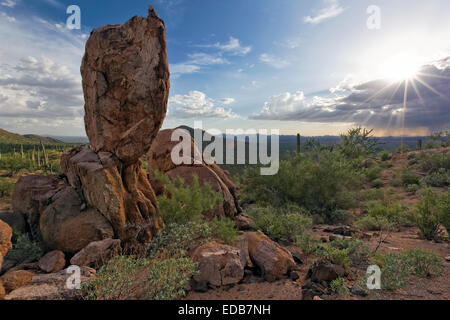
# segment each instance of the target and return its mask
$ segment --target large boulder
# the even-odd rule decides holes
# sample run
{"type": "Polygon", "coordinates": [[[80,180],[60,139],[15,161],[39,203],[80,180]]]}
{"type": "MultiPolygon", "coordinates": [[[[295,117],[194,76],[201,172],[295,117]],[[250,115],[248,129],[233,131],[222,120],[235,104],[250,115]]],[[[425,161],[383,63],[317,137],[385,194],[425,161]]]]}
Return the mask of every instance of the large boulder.
{"type": "MultiPolygon", "coordinates": [[[[57,273],[34,276],[31,282],[27,285],[19,288],[13,291],[4,298],[7,300],[76,300],[81,299],[81,290],[77,289],[68,288],[67,283],[72,274],[69,269],[66,269],[57,273]]],[[[96,274],[95,270],[87,267],[80,267],[81,284],[85,283],[95,278],[96,274]]]]}
{"type": "Polygon", "coordinates": [[[262,274],[267,281],[274,281],[284,277],[292,270],[295,265],[295,263],[290,253],[265,235],[260,231],[256,232],[250,232],[246,233],[248,241],[248,248],[250,257],[254,263],[260,270],[262,274]]]}
{"type": "Polygon", "coordinates": [[[120,240],[116,239],[106,239],[104,240],[91,243],[75,255],[70,261],[71,265],[93,267],[91,268],[97,269],[108,262],[113,256],[120,254],[122,249],[121,247],[120,240]]]}
{"type": "Polygon", "coordinates": [[[32,282],[32,279],[35,274],[33,272],[24,270],[20,270],[16,271],[11,271],[5,274],[1,277],[0,276],[0,281],[5,289],[6,293],[11,293],[10,292],[26,285],[32,282]]]}
{"type": "Polygon", "coordinates": [[[40,231],[45,244],[51,249],[56,250],[60,250],[67,253],[74,253],[80,250],[91,242],[101,240],[112,237],[114,234],[112,226],[104,216],[94,208],[83,208],[84,204],[75,190],[71,186],[67,186],[53,196],[52,201],[42,213],[40,219],[40,231]]]}
{"type": "Polygon", "coordinates": [[[120,25],[106,25],[94,30],[86,44],[86,52],[81,65],[82,80],[85,99],[85,121],[86,131],[91,144],[96,152],[104,151],[113,153],[122,161],[127,164],[134,164],[147,152],[160,128],[167,112],[167,103],[170,87],[166,45],[165,26],[152,7],[149,7],[149,14],[147,18],[134,16],[130,21],[120,25]]]}
{"type": "MultiPolygon", "coordinates": [[[[192,184],[193,176],[198,176],[200,184],[209,183],[214,190],[222,195],[223,199],[223,203],[218,204],[215,208],[204,213],[208,218],[212,218],[216,216],[225,216],[232,217],[241,212],[236,195],[236,188],[228,174],[214,163],[208,164],[201,160],[202,156],[197,144],[187,130],[180,129],[167,129],[159,132],[147,156],[152,171],[157,170],[166,174],[172,180],[176,180],[182,178],[188,185],[192,184]],[[173,162],[172,155],[173,148],[181,142],[177,141],[172,141],[172,136],[176,130],[178,130],[184,141],[188,139],[191,153],[186,155],[180,153],[180,157],[186,158],[185,164],[177,165],[173,162]]],[[[153,176],[153,172],[150,172],[149,177],[152,185],[155,189],[158,195],[164,192],[164,188],[160,184],[153,176]]]]}
{"type": "Polygon", "coordinates": [[[43,242],[48,249],[55,250],[60,250],[67,253],[75,253],[91,242],[113,237],[114,233],[112,226],[106,218],[94,208],[87,207],[79,193],[67,183],[64,178],[57,176],[41,176],[31,175],[23,177],[17,182],[13,195],[13,207],[15,214],[24,214],[26,218],[34,239],[43,242]]]}
{"type": "Polygon", "coordinates": [[[65,268],[66,264],[65,254],[62,251],[56,250],[49,252],[42,257],[39,261],[38,263],[38,267],[43,271],[47,273],[55,273],[59,272],[65,268]]]}
{"type": "Polygon", "coordinates": [[[39,225],[40,215],[51,201],[52,197],[62,189],[67,186],[67,183],[60,177],[56,175],[43,176],[35,175],[29,175],[27,176],[22,176],[16,183],[12,197],[12,204],[14,213],[24,215],[31,230],[30,230],[33,236],[36,240],[41,240],[39,225]]]}
{"type": "MultiPolygon", "coordinates": [[[[110,223],[114,231],[114,236],[126,243],[148,243],[154,235],[158,233],[163,224],[157,213],[157,203],[156,196],[139,162],[133,165],[125,166],[113,154],[105,152],[96,153],[87,146],[83,146],[74,149],[62,155],[61,160],[62,169],[71,185],[78,193],[83,195],[89,206],[99,211],[110,223]]],[[[79,250],[89,243],[85,243],[79,250]]]]}
{"type": "Polygon", "coordinates": [[[194,280],[199,283],[208,283],[214,286],[223,286],[238,283],[244,276],[244,268],[243,259],[245,262],[245,257],[242,256],[241,250],[233,247],[215,242],[210,242],[196,249],[192,256],[194,261],[199,263],[199,275],[194,275],[194,280]]]}
{"type": "Polygon", "coordinates": [[[12,231],[11,227],[2,221],[0,219],[0,271],[2,268],[3,260],[7,253],[12,247],[11,236],[12,238],[12,231]]]}

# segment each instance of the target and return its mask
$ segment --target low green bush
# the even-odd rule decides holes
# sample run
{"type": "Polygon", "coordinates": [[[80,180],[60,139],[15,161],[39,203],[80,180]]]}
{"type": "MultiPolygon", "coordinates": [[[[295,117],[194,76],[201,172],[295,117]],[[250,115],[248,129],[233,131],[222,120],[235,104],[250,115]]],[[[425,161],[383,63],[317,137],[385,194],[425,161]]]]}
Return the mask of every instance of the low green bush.
{"type": "Polygon", "coordinates": [[[371,187],[374,188],[379,189],[384,187],[384,183],[383,182],[381,179],[376,179],[371,182],[371,187]]]}
{"type": "Polygon", "coordinates": [[[387,231],[392,230],[394,229],[394,225],[387,218],[383,217],[375,217],[366,215],[362,217],[355,222],[355,224],[360,230],[365,231],[387,231]]]}
{"type": "Polygon", "coordinates": [[[230,245],[236,242],[238,235],[238,231],[235,224],[234,220],[225,217],[220,219],[216,217],[211,222],[212,236],[217,239],[225,243],[230,245]]]}
{"type": "Polygon", "coordinates": [[[429,277],[433,275],[441,275],[443,268],[443,259],[438,255],[432,252],[429,252],[418,249],[413,249],[405,252],[403,256],[406,262],[412,269],[413,274],[422,277],[429,277]]]}
{"type": "Polygon", "coordinates": [[[174,258],[185,257],[190,249],[194,247],[202,244],[210,240],[212,232],[210,225],[205,222],[196,222],[192,221],[185,224],[170,224],[155,237],[152,240],[147,247],[147,257],[152,259],[157,258],[161,259],[164,258],[174,258]]]}
{"type": "Polygon", "coordinates": [[[385,151],[380,154],[380,159],[383,161],[387,161],[391,159],[391,154],[389,152],[385,151]]]}
{"type": "Polygon", "coordinates": [[[312,254],[316,252],[318,247],[321,245],[321,241],[310,234],[308,233],[304,233],[304,234],[297,236],[297,240],[296,244],[302,251],[306,259],[308,259],[312,254]]]}
{"type": "Polygon", "coordinates": [[[435,239],[438,234],[440,221],[442,219],[441,215],[441,210],[439,204],[439,198],[435,195],[431,189],[427,189],[422,197],[420,202],[416,205],[416,211],[414,216],[415,222],[420,231],[422,236],[427,239],[431,240],[435,239]]]}
{"type": "Polygon", "coordinates": [[[320,246],[316,248],[316,253],[317,255],[330,261],[341,266],[346,269],[350,268],[352,261],[349,255],[348,249],[341,249],[335,248],[331,246],[327,246],[323,245],[325,246],[320,246]]]}
{"type": "Polygon", "coordinates": [[[253,228],[257,230],[262,230],[265,234],[274,239],[288,238],[294,240],[296,236],[300,235],[308,228],[312,226],[312,219],[303,213],[290,212],[286,213],[280,212],[279,214],[275,213],[277,210],[273,208],[254,208],[247,211],[246,214],[252,218],[253,224],[253,228]]]}
{"type": "Polygon", "coordinates": [[[420,183],[421,177],[405,168],[405,169],[402,170],[401,177],[402,182],[403,186],[413,185],[414,184],[419,185],[420,183]]]}
{"type": "Polygon", "coordinates": [[[379,179],[381,171],[382,170],[378,167],[375,167],[371,168],[365,169],[364,173],[368,181],[371,182],[377,179],[379,179]]]}
{"type": "Polygon", "coordinates": [[[365,242],[359,239],[351,238],[346,239],[337,239],[329,243],[330,247],[342,250],[346,250],[349,257],[351,261],[351,266],[357,266],[366,265],[368,261],[371,254],[370,249],[365,243],[365,242]]]}
{"type": "Polygon", "coordinates": [[[23,234],[14,230],[13,243],[12,249],[7,252],[5,259],[14,262],[15,265],[18,265],[22,263],[28,263],[37,261],[44,255],[44,251],[40,243],[31,240],[27,234],[23,234]]]}
{"type": "Polygon", "coordinates": [[[190,258],[174,258],[160,261],[158,260],[150,260],[133,256],[116,256],[100,269],[96,278],[87,283],[82,285],[82,294],[85,300],[140,300],[144,299],[153,300],[173,300],[182,298],[186,295],[185,287],[192,275],[196,274],[197,264],[193,262],[190,258]]]}
{"type": "Polygon", "coordinates": [[[223,200],[222,196],[218,192],[214,191],[208,183],[200,184],[197,176],[193,176],[193,181],[191,185],[186,185],[184,180],[180,178],[174,182],[162,173],[155,171],[155,179],[164,183],[165,191],[163,195],[158,196],[158,201],[161,214],[165,223],[168,224],[174,223],[183,224],[190,221],[201,221],[203,218],[203,212],[213,209],[215,206],[223,200]]]}
{"type": "Polygon", "coordinates": [[[338,278],[330,282],[330,288],[331,292],[341,297],[345,297],[349,295],[349,290],[344,278],[340,277],[338,277],[338,278]]]}

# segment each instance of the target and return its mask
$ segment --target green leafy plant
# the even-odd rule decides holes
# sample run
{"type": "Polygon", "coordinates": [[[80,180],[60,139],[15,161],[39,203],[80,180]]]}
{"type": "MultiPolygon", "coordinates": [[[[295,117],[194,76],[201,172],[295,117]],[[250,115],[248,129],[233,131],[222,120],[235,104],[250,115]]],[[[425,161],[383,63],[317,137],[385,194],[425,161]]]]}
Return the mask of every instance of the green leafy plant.
{"type": "Polygon", "coordinates": [[[164,258],[178,258],[187,256],[188,251],[192,248],[200,245],[210,240],[212,233],[211,227],[208,223],[191,221],[184,224],[168,224],[165,229],[160,232],[156,237],[154,237],[147,247],[147,257],[152,259],[157,258],[161,259],[164,258]]]}
{"type": "Polygon", "coordinates": [[[412,272],[416,275],[422,277],[428,277],[432,275],[441,275],[443,268],[443,259],[438,255],[432,252],[429,252],[418,249],[407,250],[404,254],[403,252],[403,257],[408,265],[412,268],[412,272]]]}
{"type": "Polygon", "coordinates": [[[439,229],[439,225],[441,218],[441,214],[438,199],[431,189],[427,189],[422,197],[421,201],[417,205],[416,210],[414,218],[416,224],[420,231],[422,236],[429,240],[435,239],[438,233],[439,229]]]}
{"type": "Polygon", "coordinates": [[[158,260],[150,260],[133,256],[116,256],[100,269],[96,278],[87,283],[82,285],[82,294],[85,300],[133,300],[138,299],[161,300],[170,300],[179,299],[185,296],[184,288],[192,275],[196,273],[197,266],[190,258],[173,258],[160,261],[158,260]]]}
{"type": "Polygon", "coordinates": [[[341,297],[345,297],[349,295],[349,290],[344,278],[340,277],[339,277],[330,282],[330,290],[335,294],[341,297]]]}
{"type": "Polygon", "coordinates": [[[302,251],[306,259],[307,260],[317,249],[321,244],[320,240],[314,237],[310,234],[309,233],[305,233],[297,236],[297,240],[296,244],[302,251]]]}
{"type": "Polygon", "coordinates": [[[297,236],[302,234],[305,229],[309,228],[312,224],[312,219],[306,216],[302,213],[290,212],[286,213],[281,211],[279,214],[275,213],[278,209],[270,208],[255,208],[247,211],[246,213],[252,218],[253,224],[253,228],[257,230],[261,230],[270,237],[274,239],[279,239],[285,237],[289,239],[293,239],[297,236]]]}
{"type": "Polygon", "coordinates": [[[203,212],[213,209],[217,204],[223,200],[221,195],[212,189],[212,188],[208,183],[200,184],[197,176],[193,176],[193,180],[191,185],[186,185],[184,180],[180,178],[174,182],[170,180],[167,176],[159,172],[155,172],[155,176],[156,180],[160,181],[164,184],[165,190],[164,194],[158,197],[158,202],[163,219],[166,224],[175,223],[183,224],[189,221],[200,221],[203,217],[203,212]]]}
{"type": "Polygon", "coordinates": [[[230,245],[236,242],[238,235],[238,231],[235,223],[232,219],[228,218],[219,218],[215,217],[211,222],[211,226],[212,232],[213,237],[220,240],[226,244],[230,245]]]}
{"type": "Polygon", "coordinates": [[[27,234],[23,234],[14,230],[13,244],[12,249],[7,252],[5,259],[12,261],[16,265],[23,263],[28,263],[33,262],[38,260],[42,257],[44,253],[43,249],[39,243],[31,240],[27,234]]]}
{"type": "Polygon", "coordinates": [[[336,264],[340,265],[346,269],[350,268],[352,261],[350,257],[349,258],[349,253],[347,249],[341,249],[335,248],[331,246],[320,246],[322,247],[317,247],[316,253],[317,255],[326,259],[336,264]]]}

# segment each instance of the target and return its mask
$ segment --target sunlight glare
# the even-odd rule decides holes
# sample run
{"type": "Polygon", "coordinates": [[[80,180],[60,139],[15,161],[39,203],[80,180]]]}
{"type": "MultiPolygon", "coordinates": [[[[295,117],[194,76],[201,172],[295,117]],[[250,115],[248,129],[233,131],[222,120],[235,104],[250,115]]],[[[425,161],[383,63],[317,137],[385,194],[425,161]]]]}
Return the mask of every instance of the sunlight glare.
{"type": "Polygon", "coordinates": [[[382,64],[381,71],[384,77],[394,81],[406,80],[414,78],[420,68],[423,64],[423,59],[416,55],[408,53],[402,53],[390,57],[382,64]]]}

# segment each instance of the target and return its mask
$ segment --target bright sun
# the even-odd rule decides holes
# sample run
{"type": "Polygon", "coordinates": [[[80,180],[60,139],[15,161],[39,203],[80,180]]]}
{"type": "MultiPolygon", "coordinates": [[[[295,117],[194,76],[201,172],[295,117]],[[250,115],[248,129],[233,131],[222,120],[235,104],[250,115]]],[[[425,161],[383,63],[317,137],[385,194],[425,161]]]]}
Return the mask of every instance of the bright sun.
{"type": "Polygon", "coordinates": [[[411,79],[415,77],[420,68],[423,64],[423,59],[413,54],[407,53],[400,54],[394,55],[387,59],[381,66],[381,72],[383,76],[391,80],[396,81],[411,79]]]}

